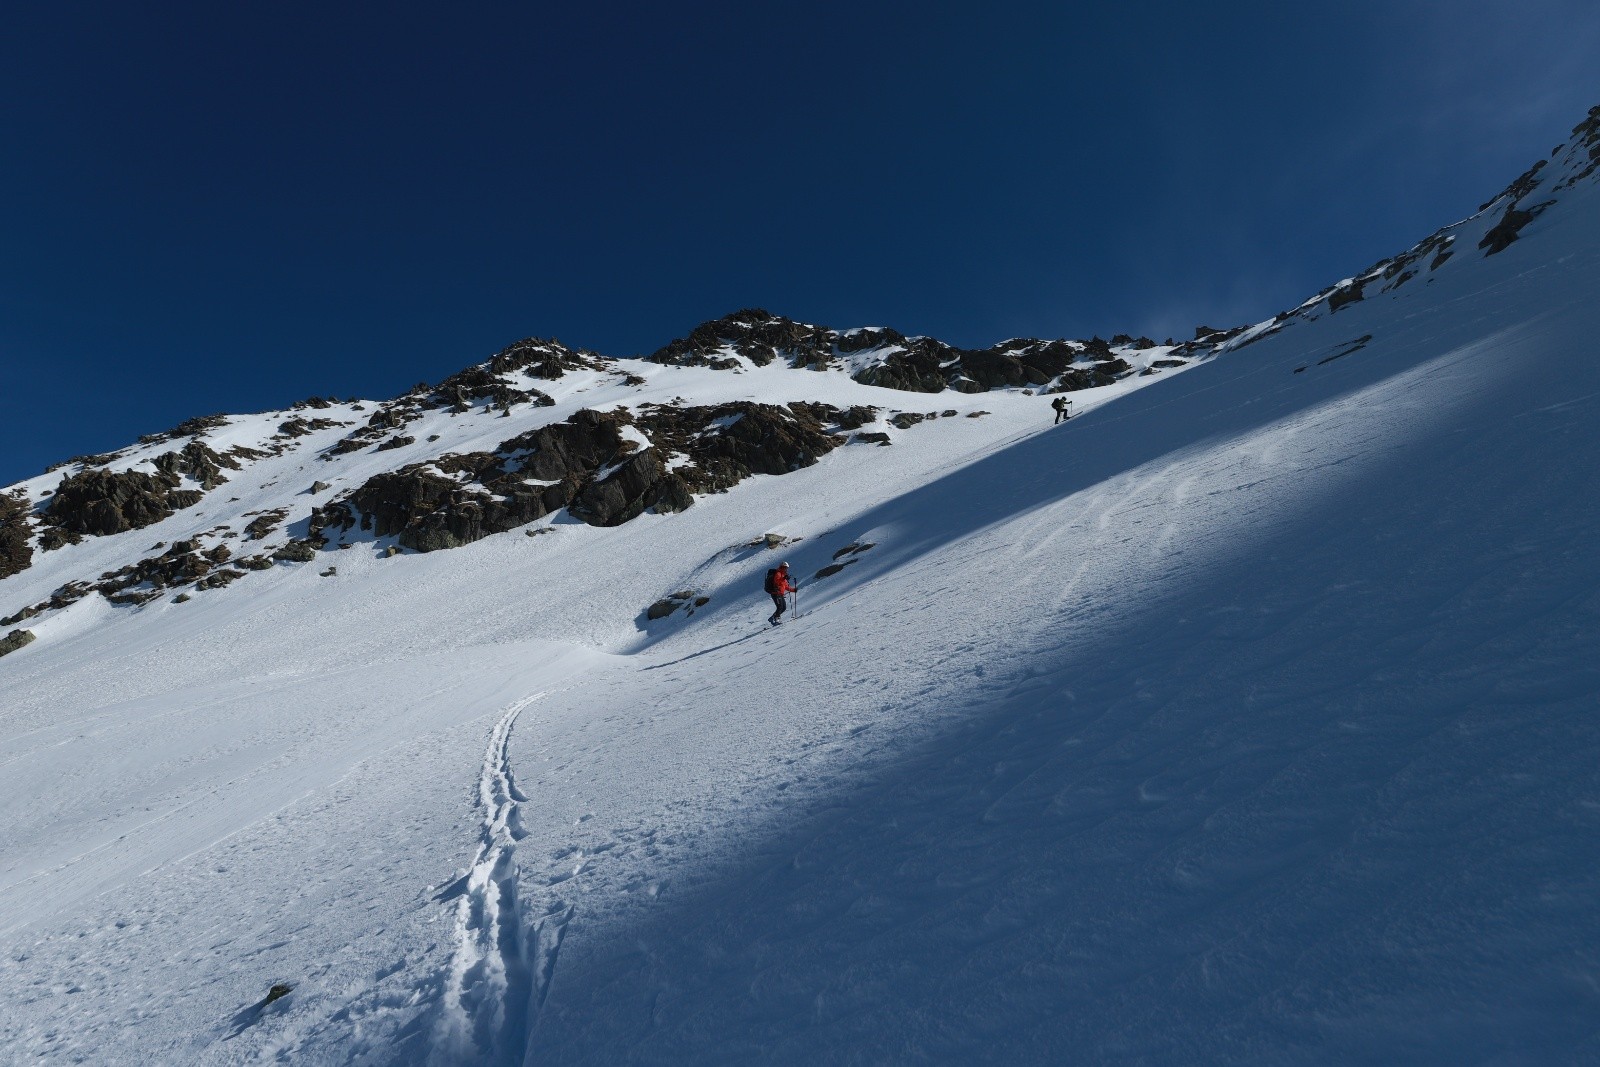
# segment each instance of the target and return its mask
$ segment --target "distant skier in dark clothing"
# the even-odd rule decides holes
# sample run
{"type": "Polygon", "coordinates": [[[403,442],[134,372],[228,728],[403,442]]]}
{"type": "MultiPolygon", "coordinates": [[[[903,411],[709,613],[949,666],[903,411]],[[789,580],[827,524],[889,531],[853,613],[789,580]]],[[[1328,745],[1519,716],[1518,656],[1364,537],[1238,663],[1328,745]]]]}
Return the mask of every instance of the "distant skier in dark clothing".
{"type": "Polygon", "coordinates": [[[768,621],[772,625],[778,625],[787,607],[787,595],[799,587],[790,579],[788,562],[782,562],[779,566],[768,571],[765,586],[766,592],[771,595],[776,609],[768,621]]]}
{"type": "Polygon", "coordinates": [[[1070,418],[1071,414],[1070,409],[1071,405],[1071,401],[1062,396],[1058,395],[1052,402],[1052,406],[1056,413],[1055,424],[1070,418]]]}

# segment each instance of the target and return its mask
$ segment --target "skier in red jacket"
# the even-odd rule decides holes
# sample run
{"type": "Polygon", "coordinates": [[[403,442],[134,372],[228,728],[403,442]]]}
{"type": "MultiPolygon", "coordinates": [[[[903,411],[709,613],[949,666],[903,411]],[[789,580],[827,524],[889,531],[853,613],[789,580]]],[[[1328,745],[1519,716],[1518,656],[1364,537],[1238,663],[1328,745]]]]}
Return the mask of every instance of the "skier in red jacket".
{"type": "Polygon", "coordinates": [[[785,560],[777,568],[767,571],[766,591],[772,596],[776,611],[769,618],[769,623],[775,626],[780,623],[780,619],[787,607],[787,595],[799,587],[790,579],[789,565],[785,560]]]}

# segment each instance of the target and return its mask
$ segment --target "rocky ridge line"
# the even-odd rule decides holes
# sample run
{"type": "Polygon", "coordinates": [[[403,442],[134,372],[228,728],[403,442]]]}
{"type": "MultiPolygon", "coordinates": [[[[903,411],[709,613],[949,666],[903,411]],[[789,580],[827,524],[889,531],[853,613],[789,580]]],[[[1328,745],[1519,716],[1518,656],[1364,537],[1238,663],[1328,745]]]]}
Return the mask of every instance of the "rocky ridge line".
{"type": "Polygon", "coordinates": [[[746,361],[757,367],[781,361],[796,369],[848,371],[858,383],[903,391],[933,393],[950,390],[973,394],[994,389],[1033,387],[1042,392],[1064,392],[1110,384],[1135,372],[1132,366],[1113,349],[1147,350],[1162,347],[1149,339],[1118,335],[1108,342],[1097,337],[1088,341],[1013,339],[982,349],[961,349],[927,336],[910,337],[885,326],[841,331],[799,322],[752,307],[704,324],[645,358],[655,363],[725,370],[740,370],[746,361]]]}

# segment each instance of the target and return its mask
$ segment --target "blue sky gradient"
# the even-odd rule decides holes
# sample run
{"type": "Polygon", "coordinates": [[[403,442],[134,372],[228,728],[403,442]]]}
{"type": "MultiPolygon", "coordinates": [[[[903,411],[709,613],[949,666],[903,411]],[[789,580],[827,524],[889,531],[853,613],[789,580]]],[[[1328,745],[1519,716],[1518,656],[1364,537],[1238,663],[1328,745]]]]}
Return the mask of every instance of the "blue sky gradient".
{"type": "Polygon", "coordinates": [[[274,408],[311,394],[386,396],[452,372],[527,334],[620,355],[651,351],[706,319],[751,305],[834,327],[881,324],[975,346],[1013,336],[1168,335],[1262,319],[1473,210],[1555,145],[1600,97],[1600,9],[1588,2],[1279,4],[1197,5],[1136,0],[1118,5],[893,3],[780,5],[188,4],[23,3],[9,7],[0,68],[0,485],[74,454],[111,449],[200,413],[274,408]]]}

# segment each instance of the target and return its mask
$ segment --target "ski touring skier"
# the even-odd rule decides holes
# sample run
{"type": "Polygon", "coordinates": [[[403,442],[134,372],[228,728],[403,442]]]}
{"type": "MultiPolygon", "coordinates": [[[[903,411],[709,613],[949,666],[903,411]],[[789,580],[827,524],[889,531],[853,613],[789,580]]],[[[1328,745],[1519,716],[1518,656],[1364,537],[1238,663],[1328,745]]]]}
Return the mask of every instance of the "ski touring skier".
{"type": "Polygon", "coordinates": [[[1071,401],[1063,396],[1058,395],[1052,402],[1052,406],[1056,413],[1055,424],[1071,418],[1071,401]]]}
{"type": "Polygon", "coordinates": [[[787,598],[790,593],[798,589],[798,585],[790,579],[788,562],[784,561],[777,567],[768,570],[764,590],[771,596],[775,606],[775,611],[769,618],[769,624],[775,626],[780,624],[781,618],[788,605],[787,598]]]}

